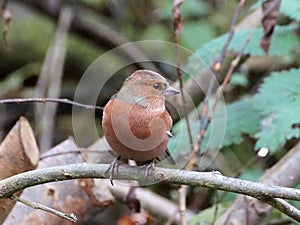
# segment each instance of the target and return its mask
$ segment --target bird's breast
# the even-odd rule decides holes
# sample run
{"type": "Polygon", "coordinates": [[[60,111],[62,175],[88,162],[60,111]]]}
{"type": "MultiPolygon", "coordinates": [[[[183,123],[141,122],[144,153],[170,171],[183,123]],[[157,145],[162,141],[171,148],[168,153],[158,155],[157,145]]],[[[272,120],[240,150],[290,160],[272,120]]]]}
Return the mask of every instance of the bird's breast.
{"type": "Polygon", "coordinates": [[[167,133],[171,128],[172,124],[172,120],[169,114],[166,110],[160,110],[147,107],[143,107],[133,104],[129,104],[117,99],[113,99],[108,102],[104,109],[102,125],[103,123],[103,131],[108,142],[117,153],[125,157],[135,159],[139,161],[142,158],[150,158],[154,158],[161,152],[166,149],[169,138],[167,133]],[[137,159],[138,155],[142,157],[137,159]]]}
{"type": "Polygon", "coordinates": [[[170,130],[172,125],[172,121],[169,114],[166,110],[164,105],[153,105],[146,107],[142,107],[136,104],[129,104],[125,102],[121,101],[117,99],[113,99],[108,103],[107,110],[105,110],[104,114],[109,114],[110,123],[115,125],[114,129],[118,131],[124,135],[127,135],[130,130],[134,136],[141,139],[145,139],[150,137],[154,133],[161,133],[166,134],[166,132],[170,130]]]}

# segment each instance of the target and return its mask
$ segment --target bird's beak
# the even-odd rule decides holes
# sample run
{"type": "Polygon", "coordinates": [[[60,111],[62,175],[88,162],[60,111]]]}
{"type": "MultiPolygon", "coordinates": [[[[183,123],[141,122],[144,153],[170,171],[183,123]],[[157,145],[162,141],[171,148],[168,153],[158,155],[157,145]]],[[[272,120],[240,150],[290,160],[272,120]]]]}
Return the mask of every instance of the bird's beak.
{"type": "Polygon", "coordinates": [[[164,90],[164,96],[170,96],[175,94],[179,94],[180,92],[180,91],[170,86],[168,88],[164,90]]]}

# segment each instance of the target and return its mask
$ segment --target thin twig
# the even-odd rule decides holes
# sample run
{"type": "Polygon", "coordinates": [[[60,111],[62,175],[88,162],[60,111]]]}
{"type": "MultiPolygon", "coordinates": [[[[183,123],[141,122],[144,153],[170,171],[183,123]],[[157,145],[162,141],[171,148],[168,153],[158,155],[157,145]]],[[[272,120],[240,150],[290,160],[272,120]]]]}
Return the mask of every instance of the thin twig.
{"type": "Polygon", "coordinates": [[[217,189],[216,194],[216,199],[214,211],[213,218],[211,224],[211,225],[215,225],[214,224],[217,218],[218,210],[220,208],[218,208],[220,201],[220,197],[217,189]]]}
{"type": "Polygon", "coordinates": [[[269,12],[272,12],[279,2],[280,1],[282,0],[275,0],[271,6],[272,7],[267,8],[269,9],[262,13],[264,14],[262,16],[261,19],[262,20],[267,16],[271,13],[269,12]]]}
{"type": "Polygon", "coordinates": [[[295,207],[290,204],[286,201],[282,199],[278,198],[263,198],[261,200],[271,205],[275,208],[279,210],[286,215],[294,219],[299,222],[300,220],[300,210],[299,210],[295,207]]]}
{"type": "Polygon", "coordinates": [[[178,2],[179,1],[174,0],[173,3],[173,19],[174,41],[176,45],[175,49],[176,53],[176,70],[179,82],[180,89],[182,101],[183,103],[183,108],[186,121],[187,129],[190,144],[191,152],[193,149],[193,139],[191,130],[190,123],[188,115],[188,111],[186,105],[186,101],[185,97],[184,92],[182,77],[182,73],[180,64],[180,60],[179,43],[179,35],[182,29],[182,21],[180,12],[179,8],[180,6],[183,2],[183,0],[178,2]]]}
{"type": "Polygon", "coordinates": [[[18,202],[22,203],[34,209],[42,210],[53,214],[64,219],[66,219],[74,223],[78,222],[78,220],[75,214],[72,213],[69,215],[65,213],[49,207],[41,204],[32,202],[28,200],[18,197],[14,195],[13,195],[9,198],[11,199],[18,202]]]}
{"type": "Polygon", "coordinates": [[[181,186],[178,190],[179,202],[178,200],[179,206],[179,211],[180,221],[180,225],[186,225],[186,219],[185,215],[186,211],[186,192],[187,186],[185,185],[181,185],[181,186]]]}
{"type": "MultiPolygon", "coordinates": [[[[267,170],[259,180],[259,182],[267,184],[274,184],[282,186],[294,187],[299,183],[300,177],[300,163],[299,165],[300,157],[300,143],[299,143],[289,150],[287,154],[283,157],[272,167],[267,170]]],[[[261,213],[266,214],[271,213],[271,207],[264,208],[261,202],[262,198],[248,200],[248,204],[245,208],[243,204],[244,200],[244,196],[239,196],[228,210],[222,214],[219,218],[216,223],[220,224],[224,224],[224,220],[227,218],[229,225],[233,221],[240,221],[240,223],[245,223],[245,218],[251,218],[250,222],[257,221],[261,221],[261,213]],[[248,213],[248,217],[241,218],[241,213],[246,216],[248,213]],[[258,213],[257,208],[262,208],[258,213]],[[228,218],[228,214],[230,214],[230,218],[228,218]]],[[[300,189],[299,191],[299,197],[300,195],[300,189]]]]}
{"type": "Polygon", "coordinates": [[[50,98],[17,98],[13,99],[4,99],[0,100],[0,104],[14,104],[35,102],[40,103],[49,103],[47,102],[55,103],[59,103],[68,104],[76,106],[81,107],[88,109],[96,109],[103,110],[103,107],[84,104],[72,101],[68,99],[50,98]]]}
{"type": "Polygon", "coordinates": [[[110,149],[102,150],[93,150],[85,149],[81,150],[80,149],[76,150],[71,150],[62,152],[54,153],[47,153],[43,155],[41,155],[39,159],[42,160],[46,158],[49,158],[58,156],[68,154],[74,154],[91,153],[98,153],[109,152],[110,149]]]}
{"type": "MultiPolygon", "coordinates": [[[[187,130],[189,139],[191,152],[193,151],[193,140],[188,113],[184,91],[182,77],[182,73],[180,63],[179,41],[179,35],[182,29],[182,20],[180,10],[180,5],[185,1],[183,0],[173,0],[173,21],[174,37],[174,41],[176,45],[175,52],[176,50],[176,70],[179,82],[180,89],[182,102],[183,102],[183,108],[186,121],[187,130]]],[[[186,207],[186,188],[188,188],[184,185],[180,185],[182,186],[178,189],[179,201],[178,200],[179,208],[179,217],[180,225],[186,225],[186,219],[185,215],[186,207]]]]}
{"type": "MultiPolygon", "coordinates": [[[[216,98],[215,96],[214,102],[212,108],[212,112],[214,112],[217,105],[220,100],[224,90],[228,83],[231,77],[234,70],[240,61],[241,58],[245,49],[249,42],[252,37],[252,35],[249,35],[244,44],[238,55],[236,56],[234,60],[232,60],[229,70],[228,70],[224,79],[222,83],[219,87],[216,93],[216,98]]],[[[210,121],[211,117],[209,120],[210,121]]]]}
{"type": "Polygon", "coordinates": [[[218,71],[220,69],[223,62],[227,53],[228,48],[233,38],[235,31],[235,27],[237,23],[237,20],[242,9],[246,1],[247,0],[240,0],[235,11],[234,16],[232,20],[231,26],[229,31],[227,40],[223,47],[219,57],[217,61],[215,63],[212,68],[218,71]]]}
{"type": "Polygon", "coordinates": [[[235,11],[234,15],[228,36],[227,40],[224,45],[222,49],[220,54],[213,63],[211,67],[214,76],[212,77],[211,77],[208,88],[207,93],[205,98],[200,116],[200,125],[199,130],[196,141],[193,147],[193,150],[189,158],[189,160],[186,166],[186,169],[192,169],[196,161],[196,157],[206,133],[207,128],[210,122],[208,114],[208,103],[210,96],[211,98],[213,87],[214,87],[215,79],[218,75],[218,71],[219,71],[227,53],[228,48],[233,38],[236,24],[240,13],[243,6],[244,6],[245,0],[240,0],[240,1],[235,11]]]}

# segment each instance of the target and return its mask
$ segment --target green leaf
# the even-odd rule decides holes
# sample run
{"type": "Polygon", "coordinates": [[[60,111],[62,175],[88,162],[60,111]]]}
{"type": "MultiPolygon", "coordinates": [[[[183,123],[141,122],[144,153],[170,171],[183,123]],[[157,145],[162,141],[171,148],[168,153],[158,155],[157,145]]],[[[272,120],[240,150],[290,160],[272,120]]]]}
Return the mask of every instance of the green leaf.
{"type": "MultiPolygon", "coordinates": [[[[299,138],[300,129],[294,129],[292,125],[300,122],[300,69],[290,69],[292,70],[272,73],[270,77],[266,78],[258,94],[251,98],[246,98],[236,102],[227,105],[225,115],[223,109],[219,105],[213,116],[213,133],[210,125],[201,147],[202,150],[222,147],[234,144],[240,144],[243,140],[243,133],[258,138],[255,148],[267,147],[273,153],[285,144],[286,140],[293,138],[299,138]],[[226,121],[226,133],[221,137],[224,126],[224,121],[226,121]],[[219,140],[223,137],[223,141],[221,145],[215,140],[219,140]]],[[[181,136],[170,140],[170,144],[173,148],[176,145],[181,151],[186,148],[189,152],[189,141],[184,120],[182,120],[174,126],[174,130],[175,134],[181,132],[181,136]]],[[[195,119],[191,120],[193,137],[195,138],[199,129],[199,122],[195,119]]],[[[180,152],[180,154],[187,154],[188,152],[180,152]]]]}
{"type": "MultiPolygon", "coordinates": [[[[226,117],[227,115],[226,124],[226,130],[224,138],[222,143],[222,147],[231,145],[232,144],[240,144],[243,140],[243,134],[248,134],[251,136],[255,135],[259,130],[259,112],[255,109],[253,99],[251,98],[246,98],[239,101],[227,105],[226,110],[226,117]]],[[[216,124],[219,124],[218,120],[223,120],[222,115],[218,115],[218,111],[217,110],[215,116],[216,120],[216,124]]]]}
{"type": "MultiPolygon", "coordinates": [[[[280,13],[282,13],[291,18],[299,21],[300,19],[300,1],[298,0],[282,0],[280,7],[280,13]]],[[[264,1],[265,0],[259,0],[253,5],[252,5],[250,9],[256,9],[261,6],[264,1]]]]}
{"type": "MultiPolygon", "coordinates": [[[[191,219],[188,223],[190,225],[208,224],[212,224],[214,216],[214,215],[216,211],[215,205],[211,207],[201,211],[200,213],[191,219]]],[[[217,217],[221,216],[230,206],[232,203],[233,202],[229,202],[225,203],[220,203],[218,204],[217,217]]]]}
{"type": "Polygon", "coordinates": [[[286,15],[295,20],[300,21],[300,1],[298,0],[283,0],[281,4],[280,11],[282,13],[286,15]]]}
{"type": "Polygon", "coordinates": [[[255,148],[268,147],[273,153],[285,144],[286,140],[293,138],[299,138],[299,129],[292,128],[292,124],[300,122],[300,69],[292,69],[288,71],[275,72],[269,77],[266,78],[258,94],[254,98],[256,104],[256,108],[261,112],[262,118],[260,125],[260,132],[255,135],[258,139],[255,148]]]}
{"type": "MultiPolygon", "coordinates": [[[[190,0],[188,1],[184,1],[182,5],[180,7],[181,14],[183,19],[187,19],[189,17],[197,17],[204,16],[208,14],[211,8],[209,4],[203,1],[194,0],[190,0]]],[[[172,15],[173,1],[156,1],[156,3],[158,7],[158,11],[161,18],[166,19],[173,20],[172,15]]]]}
{"type": "Polygon", "coordinates": [[[253,168],[248,169],[243,172],[239,177],[240,179],[247,180],[251,181],[256,182],[260,179],[264,172],[263,169],[255,166],[253,166],[253,168]]]}
{"type": "MultiPolygon", "coordinates": [[[[290,25],[288,26],[276,26],[271,45],[269,53],[270,56],[277,55],[281,56],[287,54],[292,50],[300,47],[299,39],[293,32],[297,26],[294,25],[290,25]]],[[[203,45],[200,49],[196,51],[196,57],[194,56],[190,58],[187,67],[188,71],[193,71],[193,68],[198,68],[199,61],[198,57],[200,57],[206,64],[210,65],[214,59],[214,58],[218,56],[228,37],[228,34],[225,34],[214,39],[203,45]]],[[[235,33],[230,45],[229,48],[236,51],[240,51],[244,45],[246,39],[250,36],[252,37],[250,41],[244,51],[244,54],[257,55],[264,55],[263,50],[259,47],[260,40],[263,34],[263,29],[258,29],[256,30],[249,30],[239,31],[235,33]]]]}
{"type": "MultiPolygon", "coordinates": [[[[207,130],[205,137],[201,146],[201,152],[205,151],[208,149],[217,149],[234,144],[240,144],[243,140],[243,134],[247,134],[253,137],[259,130],[259,113],[256,108],[255,110],[253,98],[245,98],[245,99],[232,103],[226,106],[222,104],[219,104],[215,112],[210,125],[207,130]]],[[[170,139],[169,146],[170,151],[175,155],[187,155],[190,153],[188,132],[186,126],[186,121],[183,119],[174,125],[172,130],[176,137],[170,139]],[[178,152],[176,152],[178,148],[178,152]]],[[[199,131],[199,122],[195,116],[191,116],[190,119],[191,129],[194,142],[199,131]]]]}
{"type": "MultiPolygon", "coordinates": [[[[172,132],[175,136],[169,140],[168,148],[173,156],[178,159],[188,155],[189,155],[191,151],[188,133],[187,129],[186,120],[182,119],[176,123],[172,128],[172,132]]],[[[190,124],[192,136],[194,141],[199,130],[199,121],[194,120],[190,120],[190,124]]]]}
{"type": "Polygon", "coordinates": [[[244,75],[246,74],[238,73],[233,73],[230,80],[230,84],[237,85],[244,87],[247,87],[249,84],[249,82],[246,76],[244,75]]]}
{"type": "MultiPolygon", "coordinates": [[[[206,151],[210,149],[214,150],[215,149],[219,149],[222,144],[223,139],[226,126],[226,108],[220,103],[217,108],[216,112],[212,118],[208,131],[204,138],[204,139],[201,145],[201,152],[206,151]]],[[[186,119],[182,119],[173,126],[172,131],[175,136],[170,139],[168,147],[170,151],[175,157],[177,159],[187,159],[184,157],[190,155],[191,150],[190,143],[186,121],[186,119]]],[[[201,111],[202,103],[199,107],[189,114],[189,119],[192,137],[193,137],[193,143],[196,143],[198,132],[199,134],[200,126],[199,115],[201,111]]],[[[209,105],[209,110],[211,109],[212,105],[209,105]]]]}

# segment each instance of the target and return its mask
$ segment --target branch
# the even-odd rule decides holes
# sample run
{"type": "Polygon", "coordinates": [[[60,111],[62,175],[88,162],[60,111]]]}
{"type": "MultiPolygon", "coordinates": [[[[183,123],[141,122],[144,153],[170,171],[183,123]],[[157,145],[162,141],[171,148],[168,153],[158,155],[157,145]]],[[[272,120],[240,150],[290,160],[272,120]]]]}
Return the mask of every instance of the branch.
{"type": "Polygon", "coordinates": [[[223,62],[227,53],[228,48],[232,40],[235,33],[235,29],[238,18],[243,7],[245,3],[245,0],[240,0],[235,11],[234,16],[232,20],[231,26],[229,31],[228,33],[228,37],[225,44],[224,45],[219,56],[216,61],[212,67],[213,70],[218,70],[223,62]]]}
{"type": "MultiPolygon", "coordinates": [[[[172,201],[161,196],[145,188],[140,187],[136,189],[136,191],[137,197],[140,201],[145,209],[156,215],[160,216],[164,218],[171,218],[172,216],[172,220],[175,224],[179,222],[179,213],[178,215],[179,210],[177,205],[173,202],[172,201]]],[[[120,199],[125,199],[129,191],[130,187],[123,184],[119,184],[117,183],[112,186],[111,185],[109,180],[107,180],[107,186],[114,196],[120,199]]],[[[187,219],[188,220],[192,218],[196,215],[191,210],[187,209],[185,212],[185,215],[187,219]]]]}
{"type": "Polygon", "coordinates": [[[78,220],[76,216],[72,213],[69,215],[65,213],[59,211],[43,205],[38,203],[34,203],[25,199],[18,197],[13,195],[12,197],[11,195],[11,199],[15,201],[19,202],[28,206],[34,209],[37,209],[45,211],[53,214],[64,219],[66,219],[72,222],[78,222],[78,220]]]}
{"type": "Polygon", "coordinates": [[[50,98],[17,98],[15,99],[4,99],[0,100],[0,104],[10,104],[29,103],[31,102],[46,103],[50,102],[55,103],[59,103],[68,104],[76,106],[81,107],[88,109],[96,109],[103,110],[103,107],[99,106],[88,105],[72,101],[68,99],[50,98]]]}
{"type": "MultiPolygon", "coordinates": [[[[121,32],[116,31],[116,29],[110,28],[114,25],[105,25],[109,22],[109,18],[102,16],[94,10],[85,6],[81,1],[69,1],[74,10],[74,14],[76,15],[73,19],[71,27],[71,31],[84,37],[85,38],[89,39],[101,47],[110,49],[121,45],[130,42],[121,32]]],[[[65,1],[59,0],[51,0],[37,1],[33,0],[21,1],[19,0],[19,2],[28,6],[36,9],[55,20],[57,19],[61,3],[65,1]]],[[[136,62],[142,68],[145,66],[139,62],[148,61],[148,69],[157,70],[157,68],[154,63],[151,62],[146,54],[140,49],[138,47],[129,49],[124,48],[120,49],[125,58],[129,58],[136,62]]]]}
{"type": "MultiPolygon", "coordinates": [[[[46,54],[38,81],[35,90],[35,95],[38,97],[46,97],[57,98],[60,96],[65,58],[66,58],[67,49],[68,33],[72,20],[74,15],[73,10],[70,6],[64,5],[61,9],[59,15],[58,24],[54,35],[46,54]]],[[[35,110],[35,119],[40,132],[39,138],[40,148],[43,151],[49,149],[52,144],[52,141],[55,127],[54,127],[57,109],[57,104],[53,104],[51,105],[36,105],[35,110]]]]}
{"type": "Polygon", "coordinates": [[[261,200],[267,203],[277,209],[284,213],[286,215],[296,220],[296,221],[300,221],[300,210],[299,210],[287,202],[282,199],[278,198],[266,198],[261,200]]]}
{"type": "MultiPolygon", "coordinates": [[[[206,131],[211,121],[210,120],[208,111],[209,100],[213,92],[215,84],[215,80],[218,76],[222,65],[228,50],[228,48],[232,40],[235,33],[235,28],[238,18],[243,6],[244,6],[245,0],[240,0],[238,5],[235,11],[230,30],[228,33],[228,37],[219,55],[215,59],[211,66],[211,71],[213,72],[213,76],[210,79],[207,90],[202,109],[200,115],[200,126],[194,146],[192,147],[192,151],[188,162],[185,168],[191,170],[196,162],[196,157],[200,149],[203,140],[206,134],[206,131]]],[[[244,47],[240,53],[241,56],[244,49],[244,47]]],[[[216,104],[218,101],[216,99],[216,104]]],[[[248,43],[248,41],[245,42],[248,43]]],[[[225,79],[226,81],[226,76],[225,79]]]]}
{"type": "MultiPolygon", "coordinates": [[[[145,169],[127,165],[120,165],[118,174],[114,174],[114,179],[147,181],[172,183],[189,185],[194,186],[199,186],[233,192],[250,196],[261,199],[263,197],[281,198],[293,200],[300,200],[300,190],[297,189],[259,183],[224,176],[215,172],[198,172],[174,169],[162,168],[157,168],[146,178],[144,179],[145,169]]],[[[0,181],[0,198],[7,198],[12,196],[16,192],[32,186],[50,182],[84,178],[109,178],[109,173],[106,173],[110,165],[106,164],[101,164],[79,163],[52,167],[21,173],[0,181]]]]}
{"type": "Polygon", "coordinates": [[[186,105],[186,99],[185,99],[183,83],[182,77],[182,73],[180,65],[180,61],[179,40],[179,35],[181,31],[183,26],[182,21],[180,10],[180,7],[184,0],[174,0],[173,3],[173,22],[174,38],[174,42],[176,45],[175,51],[176,57],[176,70],[181,94],[181,98],[183,103],[183,108],[186,121],[187,128],[189,140],[190,142],[191,152],[193,149],[193,140],[190,123],[189,121],[188,112],[186,105]]]}
{"type": "MultiPolygon", "coordinates": [[[[228,224],[236,225],[249,223],[250,224],[262,224],[264,219],[270,214],[272,208],[270,207],[264,202],[251,198],[246,198],[246,208],[245,205],[245,199],[243,196],[239,196],[231,206],[222,216],[220,216],[215,224],[220,225],[225,223],[225,221],[228,221],[228,224]]],[[[295,186],[299,183],[300,177],[300,166],[299,162],[300,158],[300,143],[299,143],[291,149],[283,158],[272,167],[266,171],[264,175],[260,179],[260,183],[265,183],[270,185],[274,185],[291,187],[295,186]]],[[[290,214],[291,218],[296,218],[292,214],[287,212],[292,207],[287,207],[283,206],[278,208],[279,204],[277,201],[276,205],[272,205],[286,214],[290,214]]],[[[262,200],[267,202],[269,200],[270,205],[274,204],[274,200],[270,200],[270,198],[262,198],[262,200]]]]}
{"type": "MultiPolygon", "coordinates": [[[[212,108],[213,113],[214,112],[216,108],[219,101],[220,101],[223,94],[223,92],[229,81],[232,75],[234,70],[238,64],[239,63],[244,51],[250,40],[252,36],[250,34],[246,40],[242,48],[238,54],[232,62],[231,61],[230,67],[227,72],[225,77],[221,85],[218,87],[212,108]]],[[[208,121],[209,122],[212,120],[211,116],[210,114],[208,121]]]]}

